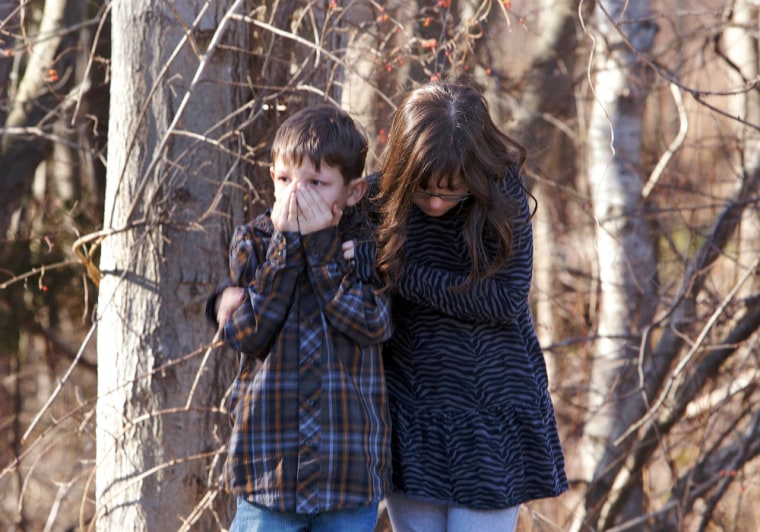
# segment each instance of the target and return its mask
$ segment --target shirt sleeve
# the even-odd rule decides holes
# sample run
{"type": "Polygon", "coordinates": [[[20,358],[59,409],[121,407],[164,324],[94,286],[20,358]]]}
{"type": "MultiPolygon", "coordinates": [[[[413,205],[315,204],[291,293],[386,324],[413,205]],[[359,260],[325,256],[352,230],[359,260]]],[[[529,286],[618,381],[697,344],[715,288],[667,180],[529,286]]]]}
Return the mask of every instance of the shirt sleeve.
{"type": "Polygon", "coordinates": [[[304,246],[308,275],[328,321],[335,328],[361,345],[377,344],[389,338],[391,333],[389,296],[381,292],[379,279],[367,273],[367,260],[374,260],[374,250],[367,247],[369,243],[363,243],[356,259],[361,269],[361,275],[357,273],[357,265],[346,262],[343,256],[340,238],[336,227],[332,227],[303,236],[304,246]]]}
{"type": "Polygon", "coordinates": [[[430,306],[442,313],[464,320],[484,322],[511,322],[525,312],[532,280],[533,256],[532,230],[527,199],[516,180],[510,180],[508,195],[520,198],[521,214],[513,230],[513,246],[512,255],[500,270],[487,278],[459,290],[455,289],[464,282],[467,276],[425,265],[413,260],[404,265],[404,272],[398,283],[399,295],[408,300],[430,306]]]}
{"type": "Polygon", "coordinates": [[[226,287],[234,286],[230,280],[225,280],[218,285],[216,289],[207,300],[205,306],[204,310],[207,320],[213,325],[215,330],[219,328],[219,324],[217,318],[216,306],[217,300],[226,287]]]}
{"type": "Polygon", "coordinates": [[[249,275],[253,277],[247,285],[246,298],[223,327],[224,339],[234,349],[262,358],[266,356],[276,333],[284,322],[293,299],[299,275],[305,269],[300,234],[293,232],[282,233],[275,230],[270,241],[264,260],[261,264],[257,264],[255,253],[249,253],[243,278],[249,275]]]}
{"type": "Polygon", "coordinates": [[[253,280],[255,273],[255,269],[259,262],[254,244],[262,241],[256,237],[254,228],[252,224],[247,224],[236,227],[230,243],[228,256],[229,262],[229,270],[231,283],[235,286],[245,287],[253,280]]]}
{"type": "Polygon", "coordinates": [[[376,245],[374,240],[354,240],[354,260],[353,265],[356,275],[361,281],[372,282],[379,286],[381,283],[377,275],[376,264],[376,245]]]}

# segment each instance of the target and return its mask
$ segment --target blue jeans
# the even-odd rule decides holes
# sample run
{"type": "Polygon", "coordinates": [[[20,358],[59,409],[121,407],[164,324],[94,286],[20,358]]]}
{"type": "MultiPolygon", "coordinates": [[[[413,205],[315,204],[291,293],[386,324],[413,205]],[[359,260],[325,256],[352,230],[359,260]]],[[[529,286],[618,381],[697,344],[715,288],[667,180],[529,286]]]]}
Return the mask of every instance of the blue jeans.
{"type": "Polygon", "coordinates": [[[260,505],[250,503],[242,497],[238,497],[236,514],[230,527],[230,532],[373,532],[376,526],[378,509],[377,503],[357,508],[331,511],[315,514],[304,514],[292,512],[277,512],[260,505]]]}
{"type": "Polygon", "coordinates": [[[393,493],[386,501],[390,519],[394,532],[511,532],[515,530],[519,512],[519,505],[505,509],[483,511],[439,504],[412,499],[399,493],[393,493]]]}

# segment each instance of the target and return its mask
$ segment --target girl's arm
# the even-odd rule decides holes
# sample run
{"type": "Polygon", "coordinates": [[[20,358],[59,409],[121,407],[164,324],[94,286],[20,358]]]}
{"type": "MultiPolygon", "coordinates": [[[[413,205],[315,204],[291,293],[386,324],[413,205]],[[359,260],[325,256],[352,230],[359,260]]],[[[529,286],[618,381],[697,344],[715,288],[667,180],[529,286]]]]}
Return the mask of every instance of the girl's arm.
{"type": "Polygon", "coordinates": [[[526,310],[532,280],[533,254],[532,230],[527,199],[517,180],[509,180],[505,185],[507,195],[520,198],[521,215],[516,221],[513,230],[513,248],[511,257],[497,273],[462,290],[455,290],[466,280],[466,275],[455,273],[437,268],[433,264],[412,260],[404,265],[404,272],[398,284],[399,295],[411,301],[430,306],[443,313],[465,320],[471,320],[483,322],[511,322],[526,310]]]}

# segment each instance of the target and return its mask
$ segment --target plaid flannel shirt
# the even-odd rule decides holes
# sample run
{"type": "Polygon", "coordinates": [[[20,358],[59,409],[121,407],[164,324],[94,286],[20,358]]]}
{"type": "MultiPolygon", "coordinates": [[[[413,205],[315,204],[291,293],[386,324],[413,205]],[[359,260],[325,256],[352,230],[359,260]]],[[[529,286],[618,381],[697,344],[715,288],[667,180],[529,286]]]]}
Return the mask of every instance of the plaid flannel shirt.
{"type": "Polygon", "coordinates": [[[269,212],[235,231],[230,247],[231,282],[247,288],[247,297],[223,328],[224,341],[243,354],[239,374],[233,386],[230,409],[233,426],[225,469],[225,483],[228,491],[274,510],[304,513],[314,513],[366,505],[384,498],[390,487],[390,427],[385,383],[380,350],[391,331],[388,297],[378,293],[379,282],[374,269],[374,246],[358,245],[356,259],[350,263],[344,260],[341,245],[343,240],[372,237],[357,210],[342,218],[339,228],[333,227],[308,235],[273,230],[269,212]]]}

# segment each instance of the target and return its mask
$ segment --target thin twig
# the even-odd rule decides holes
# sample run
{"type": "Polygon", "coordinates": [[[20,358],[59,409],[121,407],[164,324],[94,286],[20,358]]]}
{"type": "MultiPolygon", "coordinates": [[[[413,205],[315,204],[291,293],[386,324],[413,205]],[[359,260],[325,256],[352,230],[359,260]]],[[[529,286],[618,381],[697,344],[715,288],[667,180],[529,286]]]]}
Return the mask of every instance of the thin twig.
{"type": "Polygon", "coordinates": [[[43,274],[48,271],[78,265],[78,261],[66,260],[32,269],[24,274],[16,275],[0,284],[0,290],[3,290],[7,288],[11,285],[21,281],[25,280],[38,274],[43,274]]]}
{"type": "Polygon", "coordinates": [[[195,506],[190,514],[187,518],[181,518],[183,522],[182,526],[178,530],[178,532],[185,532],[191,530],[193,525],[199,520],[205,510],[211,507],[219,493],[219,489],[214,489],[206,492],[200,502],[195,506]]]}
{"type": "Polygon", "coordinates": [[[748,278],[755,275],[755,271],[760,265],[760,257],[758,257],[752,266],[746,270],[744,274],[714,312],[699,334],[688,352],[680,361],[670,376],[664,388],[659,397],[650,410],[640,419],[631,425],[628,430],[615,440],[614,445],[617,446],[646,423],[651,420],[659,409],[667,399],[670,392],[677,380],[681,377],[683,372],[701,347],[707,336],[719,318],[738,292],[741,287],[748,278]]]}
{"type": "Polygon", "coordinates": [[[186,409],[189,409],[192,403],[195,391],[197,387],[210,355],[215,348],[224,344],[220,339],[221,337],[221,329],[218,329],[215,334],[211,342],[211,344],[205,352],[197,371],[194,381],[189,392],[185,406],[186,409]]]}
{"type": "Polygon", "coordinates": [[[59,380],[56,388],[40,411],[36,415],[32,422],[20,440],[23,445],[31,432],[59,394],[65,385],[74,369],[81,358],[88,343],[97,327],[97,322],[94,322],[81,345],[79,351],[67,370],[63,377],[59,380]]]}
{"type": "Polygon", "coordinates": [[[669,87],[678,113],[679,121],[679,131],[667,149],[660,158],[657,164],[651,173],[642,191],[642,197],[646,200],[659,180],[663,173],[665,168],[680,147],[682,146],[687,134],[689,125],[686,111],[681,92],[676,84],[670,82],[669,87]]]}
{"type": "MultiPolygon", "coordinates": [[[[175,112],[172,121],[169,125],[166,132],[154,151],[157,155],[151,160],[150,164],[144,173],[142,181],[135,193],[135,198],[125,218],[127,221],[131,218],[138,206],[138,199],[142,194],[150,181],[149,177],[161,159],[160,153],[163,153],[175,129],[181,120],[196,87],[201,80],[202,75],[221,41],[228,23],[232,18],[233,13],[243,4],[245,0],[236,0],[226,13],[217,27],[206,51],[200,59],[199,64],[181,102],[175,112]]],[[[201,19],[199,15],[196,20],[201,19]]],[[[204,8],[208,6],[208,2],[204,8]]]]}
{"type": "MultiPolygon", "coordinates": [[[[255,26],[268,31],[274,34],[294,41],[310,48],[315,51],[319,51],[330,59],[340,64],[344,63],[339,57],[307,40],[291,32],[285,31],[272,25],[244,15],[233,15],[233,18],[249,23],[255,26]]],[[[378,90],[377,96],[394,109],[395,105],[387,95],[378,90]]],[[[349,65],[344,65],[348,68],[352,67],[349,65]]]]}

